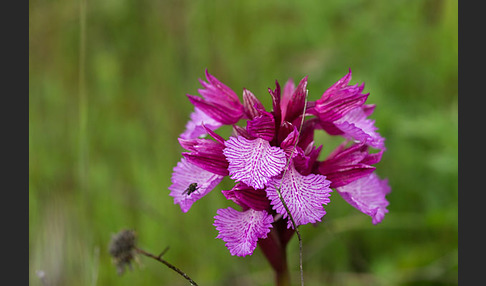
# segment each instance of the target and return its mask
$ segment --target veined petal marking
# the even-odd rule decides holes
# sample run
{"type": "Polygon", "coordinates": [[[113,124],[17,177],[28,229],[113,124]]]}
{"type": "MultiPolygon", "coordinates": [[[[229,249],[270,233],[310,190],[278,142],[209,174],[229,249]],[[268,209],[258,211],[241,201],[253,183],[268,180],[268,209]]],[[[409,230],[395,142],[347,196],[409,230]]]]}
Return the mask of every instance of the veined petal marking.
{"type": "MultiPolygon", "coordinates": [[[[267,196],[270,200],[273,207],[278,213],[282,214],[284,218],[288,217],[287,212],[280,199],[276,189],[280,187],[280,191],[283,198],[297,226],[309,223],[319,222],[326,213],[322,205],[330,202],[329,196],[332,191],[329,187],[330,182],[325,176],[316,174],[311,174],[304,176],[299,173],[292,164],[283,178],[274,178],[270,181],[266,190],[267,196]]],[[[289,218],[287,228],[293,228],[292,223],[289,218]]]]}
{"type": "Polygon", "coordinates": [[[243,182],[248,185],[256,189],[263,189],[271,178],[280,174],[286,164],[286,157],[284,152],[280,147],[270,146],[268,141],[258,138],[252,140],[240,136],[236,137],[230,137],[225,143],[226,148],[222,151],[229,163],[228,170],[232,179],[243,182]]]}
{"type": "Polygon", "coordinates": [[[215,218],[214,226],[215,226],[219,233],[216,238],[222,239],[232,255],[242,256],[251,255],[256,247],[258,239],[262,238],[266,238],[272,227],[273,217],[265,211],[259,211],[251,209],[241,212],[229,207],[225,209],[219,209],[215,218]]]}

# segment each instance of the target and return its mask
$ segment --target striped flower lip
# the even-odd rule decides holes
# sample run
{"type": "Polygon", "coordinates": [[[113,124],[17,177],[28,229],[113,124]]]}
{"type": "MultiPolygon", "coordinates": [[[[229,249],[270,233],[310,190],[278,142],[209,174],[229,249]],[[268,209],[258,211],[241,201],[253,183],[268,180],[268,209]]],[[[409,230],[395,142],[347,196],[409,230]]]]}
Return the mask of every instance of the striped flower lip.
{"type": "Polygon", "coordinates": [[[277,80],[274,89],[269,89],[273,110],[267,111],[262,103],[250,90],[242,88],[242,102],[236,93],[206,70],[205,75],[206,80],[200,80],[202,88],[198,90],[200,96],[186,95],[194,107],[185,131],[180,134],[179,143],[186,151],[182,153],[182,158],[173,169],[170,193],[183,212],[188,212],[194,203],[208,194],[227,176],[234,181],[234,188],[222,191],[223,196],[237,206],[217,210],[214,225],[219,233],[217,237],[223,240],[231,255],[242,256],[251,255],[261,239],[265,240],[276,224],[282,221],[290,232],[294,231],[294,225],[290,219],[290,214],[296,226],[320,222],[326,214],[324,206],[331,203],[330,195],[333,187],[344,200],[364,214],[370,216],[374,225],[381,222],[387,212],[388,202],[385,197],[390,191],[387,180],[378,178],[375,165],[379,163],[385,150],[385,139],[377,131],[374,120],[369,118],[376,106],[372,104],[365,104],[370,94],[363,93],[364,84],[350,85],[351,71],[326,90],[318,99],[308,101],[309,93],[307,89],[308,76],[303,77],[296,85],[290,78],[281,89],[277,80]],[[314,144],[315,131],[342,137],[343,143],[321,161],[319,154],[325,146],[314,144]],[[232,126],[233,134],[227,138],[218,134],[218,129],[225,125],[232,126]],[[288,208],[289,214],[283,204],[282,198],[288,208]]]}
{"type": "Polygon", "coordinates": [[[236,137],[230,137],[225,143],[226,148],[222,151],[229,163],[228,169],[232,179],[243,182],[248,185],[257,189],[261,189],[265,187],[267,183],[271,178],[280,174],[284,168],[286,163],[286,157],[284,152],[280,147],[270,146],[269,142],[261,138],[257,138],[253,140],[249,140],[241,136],[236,137]]]}

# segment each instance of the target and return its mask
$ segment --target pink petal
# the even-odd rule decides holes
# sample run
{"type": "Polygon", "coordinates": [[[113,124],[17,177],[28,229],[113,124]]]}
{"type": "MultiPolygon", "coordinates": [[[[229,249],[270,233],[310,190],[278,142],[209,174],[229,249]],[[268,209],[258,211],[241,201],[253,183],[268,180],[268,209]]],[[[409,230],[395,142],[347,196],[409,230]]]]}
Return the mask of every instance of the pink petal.
{"type": "MultiPolygon", "coordinates": [[[[242,127],[237,125],[233,125],[233,129],[232,136],[242,136],[248,139],[253,139],[255,138],[250,135],[249,135],[246,129],[242,127]]],[[[223,143],[224,145],[224,142],[223,143]]]]}
{"type": "Polygon", "coordinates": [[[198,90],[199,94],[204,98],[187,94],[187,96],[191,103],[197,108],[201,110],[208,116],[212,118],[216,121],[222,124],[227,124],[231,125],[236,123],[244,114],[244,108],[235,92],[221,82],[209,73],[206,68],[206,78],[208,82],[201,80],[199,80],[203,88],[198,90]]]}
{"type": "Polygon", "coordinates": [[[363,177],[344,186],[336,188],[337,192],[350,204],[362,212],[372,217],[372,223],[375,224],[380,223],[388,211],[386,208],[389,204],[385,197],[391,191],[387,179],[381,180],[375,173],[371,173],[370,175],[363,177]]]}
{"type": "Polygon", "coordinates": [[[256,190],[254,188],[250,187],[245,184],[240,182],[235,185],[231,190],[223,190],[222,192],[227,199],[231,200],[242,207],[245,210],[249,208],[256,210],[266,210],[270,206],[269,201],[266,196],[266,192],[262,189],[256,190]]]}
{"type": "Polygon", "coordinates": [[[314,145],[314,134],[315,130],[319,128],[318,118],[309,118],[305,120],[299,135],[299,146],[304,149],[304,148],[308,148],[309,145],[314,145]]]}
{"type": "Polygon", "coordinates": [[[208,134],[214,139],[221,144],[224,144],[224,138],[218,134],[217,134],[212,130],[209,128],[207,128],[205,124],[202,124],[203,127],[208,134]]]}
{"type": "Polygon", "coordinates": [[[299,133],[296,127],[294,125],[293,127],[293,131],[289,133],[285,139],[280,143],[280,147],[285,151],[288,156],[290,156],[290,155],[294,149],[294,145],[295,147],[298,139],[299,141],[299,133]]]}
{"type": "Polygon", "coordinates": [[[356,143],[346,148],[347,142],[340,145],[330,154],[326,160],[317,163],[315,167],[318,173],[326,176],[331,182],[331,188],[337,188],[348,184],[355,180],[368,175],[376,169],[373,165],[379,162],[383,153],[383,149],[376,153],[369,154],[369,146],[363,143],[357,144],[356,143]]]}
{"type": "Polygon", "coordinates": [[[211,117],[207,115],[199,109],[195,108],[194,112],[191,113],[190,117],[190,121],[188,121],[186,125],[186,129],[180,136],[180,138],[187,139],[194,139],[202,136],[202,137],[206,136],[207,132],[203,127],[203,123],[209,130],[214,130],[222,126],[222,123],[215,120],[211,117]]]}
{"type": "Polygon", "coordinates": [[[200,80],[201,84],[208,90],[200,90],[204,93],[201,93],[205,99],[215,103],[224,99],[224,103],[229,104],[240,105],[238,96],[233,90],[221,82],[215,77],[209,73],[207,69],[205,71],[206,79],[208,80],[208,84],[200,80]]]}
{"type": "Polygon", "coordinates": [[[179,142],[183,148],[192,151],[191,153],[185,152],[181,154],[192,164],[196,165],[201,168],[209,172],[224,176],[228,175],[228,163],[223,153],[223,149],[225,148],[224,144],[218,141],[214,141],[209,139],[189,139],[189,140],[178,138],[179,142]]]}
{"type": "Polygon", "coordinates": [[[229,163],[228,170],[232,179],[243,182],[248,185],[256,189],[263,189],[270,178],[281,173],[286,164],[286,159],[284,151],[278,147],[270,146],[269,142],[263,139],[259,138],[252,140],[247,139],[241,136],[236,137],[230,137],[225,143],[226,148],[222,151],[229,163]]]}
{"type": "Polygon", "coordinates": [[[375,148],[380,149],[384,149],[384,138],[380,134],[376,132],[377,129],[374,125],[375,120],[367,119],[366,116],[365,111],[360,107],[352,110],[339,119],[334,122],[335,126],[344,132],[343,136],[350,139],[353,139],[359,142],[363,142],[375,148]]]}
{"type": "Polygon", "coordinates": [[[284,108],[282,108],[282,119],[291,122],[298,116],[302,115],[304,106],[305,106],[305,101],[308,93],[307,86],[307,80],[308,76],[305,76],[299,83],[286,107],[285,116],[284,115],[284,108]]]}
{"type": "Polygon", "coordinates": [[[190,163],[195,165],[209,172],[223,176],[227,176],[228,174],[227,166],[228,166],[227,162],[218,155],[216,156],[212,154],[201,154],[201,155],[193,153],[181,153],[190,163]]]}
{"type": "Polygon", "coordinates": [[[363,107],[363,110],[365,114],[365,116],[369,116],[373,113],[376,106],[375,104],[365,104],[361,107],[363,107]]]}
{"type": "Polygon", "coordinates": [[[321,173],[326,175],[328,179],[332,182],[330,187],[335,188],[347,185],[348,184],[373,172],[376,168],[372,166],[360,163],[356,163],[358,164],[338,166],[332,171],[321,173]]]}
{"type": "Polygon", "coordinates": [[[270,89],[270,87],[268,90],[272,98],[272,103],[273,109],[272,114],[273,114],[276,121],[277,122],[282,122],[281,109],[281,92],[279,83],[276,80],[276,86],[275,90],[270,89]]]}
{"type": "Polygon", "coordinates": [[[271,141],[275,134],[275,124],[273,115],[270,113],[262,110],[260,115],[255,117],[251,120],[247,121],[247,131],[249,135],[267,140],[267,141],[271,141]]]}
{"type": "Polygon", "coordinates": [[[346,88],[348,85],[352,77],[352,72],[350,68],[349,71],[344,77],[339,80],[326,90],[322,96],[321,95],[321,100],[324,101],[328,99],[335,93],[342,89],[346,88]]]}
{"type": "MultiPolygon", "coordinates": [[[[369,94],[361,94],[364,88],[364,84],[360,85],[357,84],[353,86],[348,85],[351,79],[351,69],[349,73],[325,91],[321,98],[317,100],[312,104],[310,104],[308,111],[318,117],[322,124],[332,122],[340,118],[351,110],[355,108],[363,106],[364,102],[366,101],[369,94]]],[[[322,126],[327,130],[329,126],[322,126]]]]}
{"type": "MultiPolygon", "coordinates": [[[[315,148],[313,144],[309,144],[308,148],[304,151],[296,153],[298,154],[293,159],[295,166],[299,171],[302,175],[307,175],[311,173],[317,159],[320,153],[323,146],[321,145],[317,148],[315,148]]],[[[301,150],[299,146],[297,150],[301,150]]]]}
{"type": "Polygon", "coordinates": [[[229,125],[234,124],[239,121],[243,114],[243,107],[237,106],[237,105],[229,107],[224,105],[224,101],[214,102],[210,102],[199,97],[187,94],[189,101],[197,108],[201,110],[206,114],[211,117],[216,121],[221,123],[225,125],[229,125]]]}
{"type": "Polygon", "coordinates": [[[272,227],[273,217],[265,211],[258,211],[251,209],[241,212],[240,212],[229,207],[225,209],[218,209],[214,224],[219,232],[217,238],[222,239],[232,255],[242,256],[251,255],[256,247],[258,239],[262,238],[266,238],[272,227]]]}
{"type": "Polygon", "coordinates": [[[261,115],[260,111],[265,109],[262,103],[255,97],[253,93],[245,88],[243,91],[243,103],[245,114],[250,120],[257,116],[261,115]]]}
{"type": "MultiPolygon", "coordinates": [[[[316,174],[311,174],[304,176],[299,173],[292,164],[282,179],[274,178],[270,181],[266,190],[268,199],[269,198],[274,209],[285,218],[289,217],[280,199],[276,189],[280,187],[281,194],[296,224],[301,225],[309,223],[317,223],[326,213],[322,205],[330,202],[329,196],[332,191],[329,187],[330,183],[325,176],[316,174]]],[[[289,218],[288,223],[288,228],[293,228],[292,224],[289,218]]]]}
{"type": "Polygon", "coordinates": [[[282,114],[282,121],[284,120],[286,115],[287,109],[289,102],[290,101],[295,90],[295,85],[292,79],[289,79],[286,83],[283,90],[282,95],[281,101],[280,102],[280,106],[282,114]]]}
{"type": "Polygon", "coordinates": [[[221,182],[223,176],[218,175],[207,171],[197,166],[190,163],[183,157],[174,168],[171,180],[172,184],[168,189],[171,191],[170,196],[174,197],[174,203],[179,204],[183,212],[187,212],[191,207],[194,202],[203,197],[212,190],[215,186],[221,182]],[[189,186],[194,183],[197,183],[197,189],[190,194],[184,193],[189,186]]]}

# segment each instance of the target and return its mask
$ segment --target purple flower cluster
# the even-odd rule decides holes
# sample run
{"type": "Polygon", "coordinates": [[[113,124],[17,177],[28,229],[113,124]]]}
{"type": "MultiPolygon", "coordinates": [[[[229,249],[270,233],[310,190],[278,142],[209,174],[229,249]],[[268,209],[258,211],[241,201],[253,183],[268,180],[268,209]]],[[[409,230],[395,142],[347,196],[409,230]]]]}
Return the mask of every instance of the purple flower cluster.
{"type": "Polygon", "coordinates": [[[248,89],[243,89],[242,103],[236,93],[206,71],[206,81],[199,80],[203,88],[198,90],[201,96],[187,95],[195,109],[178,141],[186,151],[173,170],[170,192],[175,204],[179,204],[183,212],[187,212],[193,203],[206,195],[227,175],[236,182],[233,189],[221,191],[225,197],[240,206],[241,211],[231,207],[217,210],[214,225],[220,234],[216,237],[223,240],[232,255],[244,256],[253,253],[259,239],[265,239],[276,221],[287,220],[287,229],[294,229],[280,198],[279,192],[288,208],[296,225],[320,222],[326,212],[323,206],[329,204],[332,187],[346,201],[360,211],[371,216],[373,225],[381,222],[387,210],[388,202],[385,197],[390,191],[387,180],[382,180],[375,174],[373,165],[379,162],[385,149],[383,137],[378,133],[373,120],[368,118],[376,106],[364,104],[369,94],[363,94],[364,85],[350,85],[351,71],[328,89],[316,101],[307,101],[307,77],[303,78],[296,87],[292,80],[288,80],[282,90],[277,80],[275,90],[268,89],[272,99],[273,110],[268,113],[260,101],[248,89]],[[314,146],[314,134],[315,130],[323,130],[331,135],[341,135],[345,141],[325,159],[320,162],[319,155],[323,146],[314,146]],[[231,125],[234,133],[227,140],[213,131],[224,125],[231,125]],[[237,125],[243,119],[246,126],[237,125]],[[370,154],[370,147],[378,151],[370,154]],[[212,139],[205,138],[208,134],[212,139]]]}

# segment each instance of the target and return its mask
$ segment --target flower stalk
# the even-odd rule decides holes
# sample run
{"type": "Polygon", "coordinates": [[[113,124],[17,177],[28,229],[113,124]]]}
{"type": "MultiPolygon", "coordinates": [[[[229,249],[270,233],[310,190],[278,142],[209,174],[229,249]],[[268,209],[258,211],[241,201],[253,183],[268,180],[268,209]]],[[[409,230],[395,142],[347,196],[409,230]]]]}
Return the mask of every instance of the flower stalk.
{"type": "Polygon", "coordinates": [[[124,272],[127,265],[131,271],[132,269],[132,261],[136,260],[137,256],[135,255],[140,254],[158,261],[162,263],[168,267],[176,272],[190,282],[192,286],[197,286],[197,283],[193,280],[185,273],[177,267],[162,258],[163,255],[168,251],[168,247],[163,250],[158,256],[139,248],[136,245],[136,239],[137,237],[135,231],[131,230],[123,230],[112,236],[109,246],[109,252],[112,257],[113,262],[117,268],[118,274],[122,275],[124,272]]]}
{"type": "Polygon", "coordinates": [[[167,247],[162,253],[157,256],[144,250],[137,247],[136,247],[134,248],[137,253],[141,254],[158,261],[162,263],[168,267],[176,272],[190,282],[191,285],[195,286],[199,285],[191,279],[188,275],[178,268],[165,260],[162,257],[168,249],[167,247]]]}

